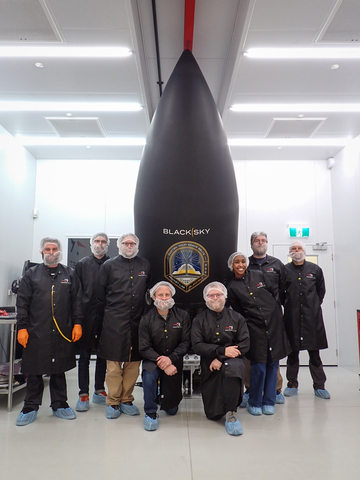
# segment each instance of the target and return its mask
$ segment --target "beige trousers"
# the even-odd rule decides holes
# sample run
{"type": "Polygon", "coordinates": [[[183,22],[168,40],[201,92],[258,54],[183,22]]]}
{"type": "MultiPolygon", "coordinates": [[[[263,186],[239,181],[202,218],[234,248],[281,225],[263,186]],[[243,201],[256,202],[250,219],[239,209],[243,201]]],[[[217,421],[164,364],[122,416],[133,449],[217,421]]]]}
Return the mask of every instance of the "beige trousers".
{"type": "Polygon", "coordinates": [[[135,399],[132,394],[136,381],[139,375],[140,361],[128,362],[121,362],[107,361],[107,371],[105,380],[108,388],[108,393],[106,401],[106,405],[118,405],[121,403],[131,402],[135,399]]]}

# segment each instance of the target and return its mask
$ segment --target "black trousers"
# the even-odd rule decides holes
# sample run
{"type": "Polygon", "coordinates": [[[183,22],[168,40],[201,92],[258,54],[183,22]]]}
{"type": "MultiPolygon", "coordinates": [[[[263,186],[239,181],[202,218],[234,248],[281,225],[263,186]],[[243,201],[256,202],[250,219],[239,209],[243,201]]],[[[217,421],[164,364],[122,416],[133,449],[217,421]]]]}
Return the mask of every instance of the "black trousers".
{"type": "MultiPolygon", "coordinates": [[[[44,384],[42,375],[28,375],[27,382],[26,393],[24,403],[24,408],[29,407],[37,411],[42,403],[44,384]]],[[[58,374],[54,374],[50,376],[50,388],[51,408],[56,411],[59,408],[66,408],[64,403],[67,403],[67,389],[65,373],[58,374]]]]}
{"type": "MultiPolygon", "coordinates": [[[[313,380],[313,389],[325,389],[326,376],[324,371],[322,362],[320,357],[319,350],[308,350],[309,358],[309,368],[311,376],[313,380]]],[[[288,387],[298,388],[299,355],[299,351],[294,351],[287,357],[287,368],[286,375],[288,382],[288,387]]]]}

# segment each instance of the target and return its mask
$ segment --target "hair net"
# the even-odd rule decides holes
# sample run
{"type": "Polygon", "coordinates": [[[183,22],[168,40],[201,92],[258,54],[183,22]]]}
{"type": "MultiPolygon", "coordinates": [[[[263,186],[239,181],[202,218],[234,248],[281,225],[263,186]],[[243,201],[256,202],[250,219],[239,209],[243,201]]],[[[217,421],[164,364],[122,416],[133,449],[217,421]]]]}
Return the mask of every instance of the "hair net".
{"type": "Polygon", "coordinates": [[[256,237],[261,236],[265,236],[267,241],[267,234],[265,232],[261,231],[257,231],[257,232],[252,233],[250,241],[250,245],[252,245],[256,237]]]}
{"type": "Polygon", "coordinates": [[[227,298],[227,290],[225,286],[221,283],[216,281],[214,282],[212,282],[205,286],[204,290],[203,291],[203,297],[205,301],[207,299],[207,295],[210,290],[215,290],[219,291],[224,294],[225,298],[227,298]]]}
{"type": "Polygon", "coordinates": [[[108,246],[110,243],[107,233],[100,232],[93,235],[90,241],[90,245],[94,245],[93,244],[96,238],[101,237],[103,237],[106,241],[108,246]]]}
{"type": "Polygon", "coordinates": [[[306,255],[306,248],[305,244],[301,241],[300,240],[296,240],[292,242],[289,247],[289,253],[290,253],[293,246],[297,245],[301,246],[305,255],[306,255]]]}
{"type": "Polygon", "coordinates": [[[122,242],[125,238],[129,236],[133,237],[135,243],[139,246],[139,238],[133,233],[127,233],[120,236],[117,241],[117,247],[120,248],[122,242]]]}
{"type": "Polygon", "coordinates": [[[248,258],[246,255],[240,252],[235,252],[229,256],[227,263],[228,267],[232,272],[233,270],[233,264],[234,260],[237,256],[241,256],[245,258],[247,267],[249,263],[248,258]]]}
{"type": "Polygon", "coordinates": [[[168,287],[170,291],[172,296],[174,296],[176,292],[176,291],[173,285],[168,282],[164,281],[161,281],[157,283],[150,289],[150,295],[152,299],[154,299],[157,289],[162,286],[168,287]]]}
{"type": "Polygon", "coordinates": [[[56,244],[60,252],[61,250],[62,252],[62,247],[60,242],[58,239],[49,237],[45,237],[41,240],[40,245],[40,253],[42,254],[45,247],[48,243],[56,244]]]}

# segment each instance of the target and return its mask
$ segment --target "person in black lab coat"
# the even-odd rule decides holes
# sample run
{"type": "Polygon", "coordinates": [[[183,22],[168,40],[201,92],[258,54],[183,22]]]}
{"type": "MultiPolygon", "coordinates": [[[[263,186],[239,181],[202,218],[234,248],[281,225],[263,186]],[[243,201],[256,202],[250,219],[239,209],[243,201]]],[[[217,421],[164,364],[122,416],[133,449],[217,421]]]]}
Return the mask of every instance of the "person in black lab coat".
{"type": "Polygon", "coordinates": [[[292,261],[285,266],[287,277],[284,310],[284,316],[285,328],[292,347],[292,351],[287,360],[287,376],[288,384],[284,392],[285,396],[291,397],[298,394],[299,350],[308,350],[309,358],[309,367],[313,382],[314,393],[318,397],[324,399],[330,399],[330,394],[325,388],[326,377],[320,356],[319,351],[328,347],[321,306],[325,293],[325,283],[322,270],[318,265],[305,260],[306,252],[304,243],[297,240],[290,245],[289,251],[292,261]]]}
{"type": "Polygon", "coordinates": [[[227,295],[227,291],[224,285],[218,282],[212,282],[204,288],[203,294],[207,309],[199,314],[194,318],[191,333],[192,345],[195,353],[201,355],[201,391],[206,417],[212,420],[218,420],[226,415],[225,427],[227,434],[237,436],[243,433],[242,427],[236,416],[237,407],[241,401],[243,387],[242,383],[245,373],[245,361],[244,357],[250,346],[249,334],[245,319],[242,315],[225,306],[227,295]]]}
{"type": "Polygon", "coordinates": [[[190,330],[191,326],[189,315],[183,310],[174,307],[174,301],[172,297],[175,293],[175,288],[168,282],[160,281],[150,291],[150,295],[154,302],[155,307],[141,318],[139,330],[139,351],[143,358],[142,372],[144,399],[144,426],[145,430],[152,431],[158,429],[157,408],[158,380],[160,384],[160,408],[170,415],[175,415],[178,410],[178,406],[182,398],[182,382],[183,358],[190,348],[190,330]]]}
{"type": "Polygon", "coordinates": [[[75,367],[75,355],[74,342],[78,341],[82,334],[82,297],[80,283],[72,268],[60,264],[62,257],[61,245],[58,239],[47,237],[41,240],[40,249],[44,262],[27,270],[21,281],[17,296],[18,341],[24,347],[22,362],[22,373],[28,374],[24,406],[17,419],[16,425],[21,426],[29,424],[37,418],[38,409],[41,404],[44,386],[42,374],[50,374],[50,387],[51,407],[54,415],[63,419],[75,419],[77,414],[68,406],[65,372],[75,367]]]}

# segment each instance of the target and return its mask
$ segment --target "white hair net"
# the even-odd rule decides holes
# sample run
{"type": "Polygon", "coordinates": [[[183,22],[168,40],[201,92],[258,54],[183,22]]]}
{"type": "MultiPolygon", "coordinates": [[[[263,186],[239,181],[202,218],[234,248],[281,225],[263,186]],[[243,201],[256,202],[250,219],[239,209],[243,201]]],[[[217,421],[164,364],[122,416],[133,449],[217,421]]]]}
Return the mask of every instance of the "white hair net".
{"type": "Polygon", "coordinates": [[[127,233],[120,236],[117,241],[117,247],[120,248],[122,242],[126,237],[131,236],[134,240],[135,244],[136,243],[138,247],[139,245],[139,238],[133,233],[127,233]]]}
{"type": "Polygon", "coordinates": [[[233,270],[233,264],[234,260],[237,256],[241,256],[245,258],[247,267],[249,263],[248,258],[244,253],[240,252],[234,252],[234,253],[230,255],[227,262],[228,267],[232,272],[233,270]]]}
{"type": "Polygon", "coordinates": [[[157,289],[162,286],[168,287],[170,291],[172,296],[174,296],[176,292],[176,291],[173,285],[168,282],[164,281],[161,281],[157,283],[150,289],[150,295],[152,299],[154,299],[157,289]]]}
{"type": "Polygon", "coordinates": [[[110,243],[109,239],[107,234],[103,232],[98,233],[94,234],[90,240],[90,245],[92,246],[96,238],[101,237],[105,239],[107,243],[108,246],[110,243]]]}
{"type": "Polygon", "coordinates": [[[257,231],[257,232],[252,233],[250,241],[250,245],[252,245],[256,237],[261,236],[265,236],[267,241],[267,234],[265,232],[261,231],[257,231]]]}
{"type": "Polygon", "coordinates": [[[306,248],[305,244],[301,241],[300,240],[296,240],[292,242],[289,247],[289,253],[291,252],[291,248],[296,245],[297,245],[301,246],[305,255],[306,255],[306,248]]]}
{"type": "Polygon", "coordinates": [[[216,290],[224,294],[225,298],[227,298],[227,290],[225,286],[221,283],[216,281],[214,282],[212,282],[205,286],[204,290],[203,291],[203,297],[205,301],[207,299],[207,295],[210,290],[216,290]]]}
{"type": "Polygon", "coordinates": [[[43,254],[43,251],[46,245],[50,243],[57,245],[59,251],[63,251],[62,250],[61,242],[58,239],[50,237],[45,237],[41,240],[40,245],[40,253],[43,254]]]}

